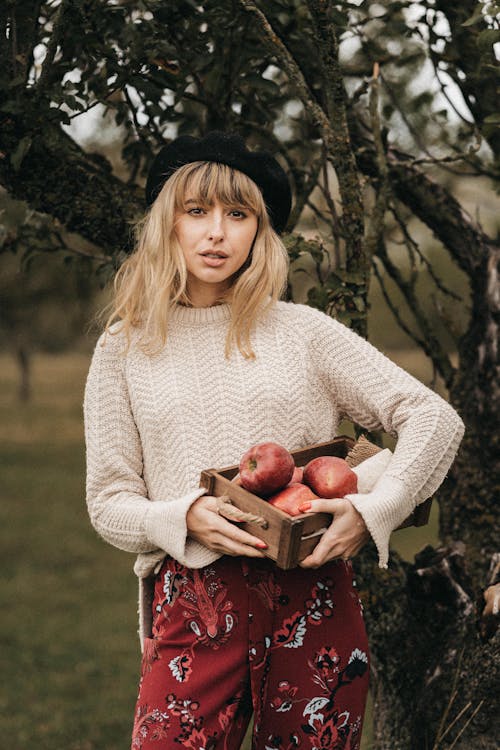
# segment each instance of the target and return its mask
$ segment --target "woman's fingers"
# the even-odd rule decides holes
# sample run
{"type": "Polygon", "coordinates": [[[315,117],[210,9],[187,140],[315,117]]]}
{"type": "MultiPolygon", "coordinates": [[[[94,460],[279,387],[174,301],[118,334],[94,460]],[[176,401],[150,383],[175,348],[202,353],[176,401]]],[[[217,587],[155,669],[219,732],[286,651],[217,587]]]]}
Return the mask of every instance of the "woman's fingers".
{"type": "MultiPolygon", "coordinates": [[[[299,563],[302,568],[317,568],[329,560],[337,558],[347,559],[356,555],[370,536],[361,515],[347,499],[319,499],[311,502],[309,512],[325,512],[333,515],[333,520],[329,528],[325,531],[313,552],[299,563]]],[[[209,548],[221,553],[234,556],[241,555],[253,557],[264,557],[263,551],[267,546],[257,537],[245,531],[218,514],[216,497],[202,496],[193,503],[187,514],[186,520],[189,535],[209,548]]]]}
{"type": "Polygon", "coordinates": [[[256,557],[264,557],[263,550],[267,548],[266,544],[257,538],[238,529],[241,534],[234,534],[235,527],[229,521],[225,521],[221,528],[214,529],[196,537],[202,543],[214,550],[220,552],[234,556],[241,555],[256,557]]]}
{"type": "Polygon", "coordinates": [[[248,544],[235,540],[228,536],[221,536],[218,538],[214,536],[210,542],[210,547],[216,551],[233,556],[263,557],[264,555],[263,549],[268,546],[263,547],[260,541],[256,544],[248,544]]]}
{"type": "Polygon", "coordinates": [[[202,496],[191,505],[186,517],[187,528],[190,536],[215,551],[235,556],[242,555],[257,557],[262,557],[267,545],[258,538],[241,529],[218,514],[216,498],[209,496],[202,496]]]}
{"type": "Polygon", "coordinates": [[[329,560],[337,558],[347,559],[356,555],[364,545],[369,537],[369,533],[361,516],[348,500],[342,499],[319,499],[311,502],[310,512],[325,512],[333,514],[333,520],[330,526],[324,533],[312,553],[300,562],[300,566],[306,568],[317,568],[329,560]]]}

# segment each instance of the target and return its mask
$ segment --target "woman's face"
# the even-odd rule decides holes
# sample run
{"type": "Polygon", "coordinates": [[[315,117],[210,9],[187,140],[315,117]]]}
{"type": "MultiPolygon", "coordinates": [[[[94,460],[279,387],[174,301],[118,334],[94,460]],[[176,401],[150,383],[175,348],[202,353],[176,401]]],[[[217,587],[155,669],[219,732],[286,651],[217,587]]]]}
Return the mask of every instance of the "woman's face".
{"type": "Polygon", "coordinates": [[[188,195],[183,209],[177,213],[175,232],[184,256],[188,273],[188,283],[187,288],[192,304],[196,307],[210,306],[230,287],[232,278],[248,258],[257,231],[258,223],[257,217],[249,209],[235,206],[226,206],[217,201],[210,206],[202,206],[188,195]]]}

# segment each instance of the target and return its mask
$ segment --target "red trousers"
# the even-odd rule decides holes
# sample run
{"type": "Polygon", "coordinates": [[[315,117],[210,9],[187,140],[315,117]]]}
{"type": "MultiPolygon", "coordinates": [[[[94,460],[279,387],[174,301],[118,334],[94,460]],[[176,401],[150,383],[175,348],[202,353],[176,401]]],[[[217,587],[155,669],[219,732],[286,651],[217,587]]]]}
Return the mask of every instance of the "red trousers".
{"type": "Polygon", "coordinates": [[[355,750],[359,747],[368,683],[368,648],[360,602],[353,584],[351,563],[336,560],[316,570],[295,569],[283,572],[269,560],[223,557],[208,567],[193,571],[167,557],[156,579],[153,607],[153,638],[146,639],[133,733],[132,750],[238,750],[254,711],[253,750],[291,750],[296,747],[308,750],[355,750]]]}

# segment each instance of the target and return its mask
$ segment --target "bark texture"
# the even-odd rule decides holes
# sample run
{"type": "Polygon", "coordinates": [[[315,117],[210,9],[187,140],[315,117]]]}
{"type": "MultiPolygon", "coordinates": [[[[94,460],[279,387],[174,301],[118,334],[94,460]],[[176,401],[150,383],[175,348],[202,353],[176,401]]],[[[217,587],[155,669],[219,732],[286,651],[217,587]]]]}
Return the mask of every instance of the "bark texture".
{"type": "Polygon", "coordinates": [[[394,555],[389,571],[379,572],[372,549],[365,551],[356,562],[358,586],[366,605],[366,613],[372,659],[372,685],[374,701],[374,750],[441,750],[454,748],[496,750],[500,727],[497,705],[500,673],[500,645],[498,632],[486,643],[480,639],[477,624],[479,611],[473,592],[473,584],[467,572],[463,544],[444,548],[425,547],[411,566],[394,555]]]}

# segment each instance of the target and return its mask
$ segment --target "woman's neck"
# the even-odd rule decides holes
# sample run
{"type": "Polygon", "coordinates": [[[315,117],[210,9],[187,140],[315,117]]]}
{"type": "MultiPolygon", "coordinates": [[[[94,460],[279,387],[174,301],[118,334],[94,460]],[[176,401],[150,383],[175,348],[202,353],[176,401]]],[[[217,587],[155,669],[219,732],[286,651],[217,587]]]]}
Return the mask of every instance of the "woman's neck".
{"type": "Polygon", "coordinates": [[[206,308],[226,303],[229,301],[229,296],[225,288],[215,287],[215,285],[205,286],[188,284],[187,291],[187,295],[189,299],[189,306],[197,308],[206,308]]]}

